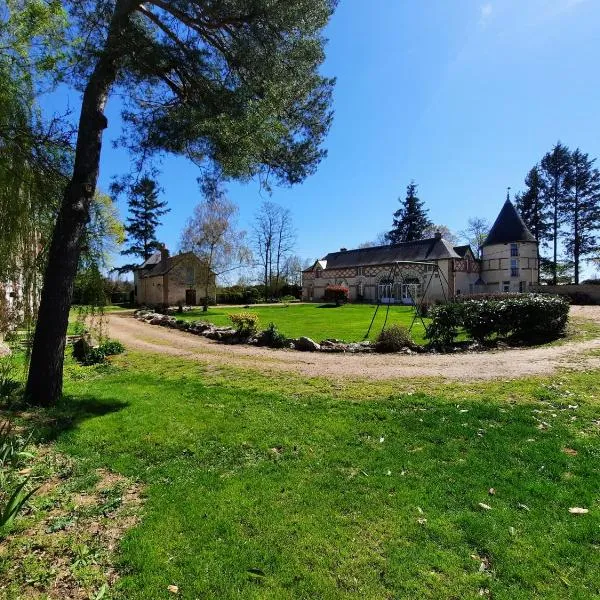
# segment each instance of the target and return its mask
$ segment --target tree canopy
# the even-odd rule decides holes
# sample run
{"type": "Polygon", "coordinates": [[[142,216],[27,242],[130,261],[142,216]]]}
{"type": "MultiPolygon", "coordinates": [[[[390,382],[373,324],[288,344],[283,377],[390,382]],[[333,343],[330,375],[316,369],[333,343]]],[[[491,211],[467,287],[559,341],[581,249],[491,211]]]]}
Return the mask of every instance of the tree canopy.
{"type": "Polygon", "coordinates": [[[68,80],[83,93],[72,176],[65,190],[49,252],[26,392],[32,400],[45,405],[56,401],[61,394],[64,346],[74,279],[98,177],[103,134],[108,125],[104,112],[109,96],[117,90],[124,103],[123,118],[126,130],[119,141],[135,153],[140,168],[148,159],[166,152],[185,155],[207,171],[225,178],[247,179],[258,176],[263,184],[296,184],[315,171],[325,152],[321,145],[332,121],[331,100],[334,81],[322,75],[319,69],[325,57],[322,30],[335,8],[336,0],[297,0],[290,2],[267,0],[98,0],[67,0],[63,3],[69,12],[70,24],[67,37],[73,41],[68,80]]]}

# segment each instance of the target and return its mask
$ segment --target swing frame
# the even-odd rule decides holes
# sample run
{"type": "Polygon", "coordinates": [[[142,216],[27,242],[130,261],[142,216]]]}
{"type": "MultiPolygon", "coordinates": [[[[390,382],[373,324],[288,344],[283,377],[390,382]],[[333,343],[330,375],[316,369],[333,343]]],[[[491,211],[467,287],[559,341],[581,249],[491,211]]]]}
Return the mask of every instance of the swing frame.
{"type": "MultiPolygon", "coordinates": [[[[402,267],[419,266],[434,266],[431,272],[424,291],[418,304],[409,287],[408,291],[414,311],[413,318],[409,327],[408,331],[411,332],[415,323],[419,318],[425,329],[426,327],[422,314],[422,309],[426,295],[435,274],[437,273],[442,281],[442,291],[445,301],[449,300],[446,291],[447,288],[449,293],[449,282],[437,263],[422,261],[393,261],[388,278],[395,283],[395,278],[400,272],[402,267]],[[445,282],[446,288],[444,287],[445,282]]],[[[368,329],[363,339],[368,338],[379,309],[382,304],[379,296],[376,307],[368,329]]],[[[381,332],[385,330],[389,314],[390,303],[388,302],[384,321],[381,332]]]]}

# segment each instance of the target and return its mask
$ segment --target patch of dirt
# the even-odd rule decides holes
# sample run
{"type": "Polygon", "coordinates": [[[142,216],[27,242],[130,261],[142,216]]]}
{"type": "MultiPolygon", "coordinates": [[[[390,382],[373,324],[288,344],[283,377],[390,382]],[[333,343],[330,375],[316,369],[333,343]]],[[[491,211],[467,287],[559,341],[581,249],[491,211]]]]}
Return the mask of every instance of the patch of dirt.
{"type": "Polygon", "coordinates": [[[114,564],[114,558],[120,541],[125,533],[139,522],[142,505],[142,489],[138,484],[120,475],[101,469],[85,474],[86,480],[78,480],[73,475],[73,461],[55,452],[49,446],[40,446],[32,463],[33,481],[37,481],[40,486],[30,501],[28,509],[16,521],[14,531],[0,541],[0,597],[29,599],[38,598],[57,600],[78,600],[94,598],[114,585],[119,576],[114,564]]]}
{"type": "MultiPolygon", "coordinates": [[[[517,378],[534,375],[550,374],[560,368],[585,369],[600,367],[600,357],[589,355],[590,350],[600,349],[600,339],[566,343],[561,345],[455,354],[433,354],[399,355],[309,353],[289,350],[275,350],[242,345],[236,346],[226,345],[184,332],[146,324],[134,319],[131,313],[116,313],[108,315],[109,333],[111,337],[120,341],[128,348],[151,353],[183,357],[216,366],[227,365],[267,372],[278,371],[292,371],[311,377],[383,379],[434,377],[461,381],[517,378]]],[[[600,323],[600,306],[573,306],[570,313],[573,317],[600,323]]]]}

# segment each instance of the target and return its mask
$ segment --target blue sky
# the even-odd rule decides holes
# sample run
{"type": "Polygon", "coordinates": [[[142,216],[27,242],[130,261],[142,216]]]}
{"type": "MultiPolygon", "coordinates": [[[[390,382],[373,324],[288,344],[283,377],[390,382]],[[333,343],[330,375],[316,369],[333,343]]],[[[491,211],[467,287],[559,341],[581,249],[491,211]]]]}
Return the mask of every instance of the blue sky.
{"type": "MultiPolygon", "coordinates": [[[[520,190],[525,174],[557,140],[600,158],[600,83],[597,76],[600,53],[600,0],[493,0],[489,2],[436,0],[342,0],[326,32],[329,41],[323,72],[338,78],[334,99],[335,121],[325,144],[329,154],[313,177],[293,188],[276,188],[270,197],[255,183],[229,186],[229,195],[240,207],[240,225],[249,230],[258,205],[266,198],[290,208],[298,233],[297,254],[312,259],[343,247],[353,247],[387,229],[408,182],[414,178],[433,221],[459,231],[471,215],[494,219],[504,201],[507,185],[520,190]]],[[[199,199],[196,168],[182,159],[170,157],[164,160],[160,182],[171,209],[158,235],[172,249],[176,249],[180,231],[199,199]]],[[[107,190],[111,177],[127,169],[127,156],[111,147],[109,140],[119,135],[118,101],[113,97],[108,108],[109,124],[101,167],[100,186],[107,190]]],[[[60,112],[64,108],[65,94],[53,95],[51,106],[60,112]]],[[[68,99],[72,107],[77,107],[77,96],[68,99]]],[[[126,207],[120,203],[121,215],[126,216],[126,207]]]]}

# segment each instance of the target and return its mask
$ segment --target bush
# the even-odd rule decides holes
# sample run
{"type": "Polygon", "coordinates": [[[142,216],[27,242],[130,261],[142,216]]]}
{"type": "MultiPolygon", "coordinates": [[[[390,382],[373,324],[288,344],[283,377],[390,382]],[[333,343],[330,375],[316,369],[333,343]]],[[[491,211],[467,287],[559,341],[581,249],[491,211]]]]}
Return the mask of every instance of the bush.
{"type": "Polygon", "coordinates": [[[258,331],[259,318],[257,314],[248,312],[244,312],[242,313],[235,313],[230,315],[229,317],[238,335],[242,337],[250,337],[258,331]]]}
{"type": "Polygon", "coordinates": [[[463,322],[463,303],[448,303],[431,307],[429,314],[432,322],[427,326],[425,338],[435,345],[445,346],[451,344],[458,334],[463,322]]]}
{"type": "Polygon", "coordinates": [[[89,366],[104,363],[107,356],[118,355],[126,350],[122,343],[116,340],[107,340],[94,348],[89,337],[84,336],[73,345],[73,356],[81,365],[89,366]]]}
{"type": "Polygon", "coordinates": [[[123,344],[117,340],[107,340],[102,343],[98,348],[107,356],[117,355],[122,353],[126,350],[123,344]]]}
{"type": "Polygon", "coordinates": [[[388,353],[401,351],[404,348],[413,346],[413,342],[409,331],[405,327],[398,325],[392,325],[392,326],[382,331],[379,335],[376,341],[375,348],[378,352],[388,353]]]}
{"type": "Polygon", "coordinates": [[[348,301],[349,293],[348,287],[341,285],[328,285],[325,289],[324,296],[324,300],[328,302],[334,302],[337,306],[348,301]]]}
{"type": "Polygon", "coordinates": [[[433,322],[427,328],[426,337],[434,344],[447,345],[453,342],[462,327],[468,338],[482,342],[494,337],[511,337],[519,340],[532,342],[543,339],[555,339],[563,333],[568,319],[569,303],[563,297],[540,294],[520,294],[522,295],[490,296],[484,299],[469,299],[459,302],[454,302],[435,307],[429,312],[433,322]]]}
{"type": "Polygon", "coordinates": [[[283,333],[279,331],[274,323],[270,323],[266,330],[262,331],[259,337],[258,341],[260,345],[266,346],[272,348],[281,348],[285,347],[286,343],[286,337],[283,333]]]}

